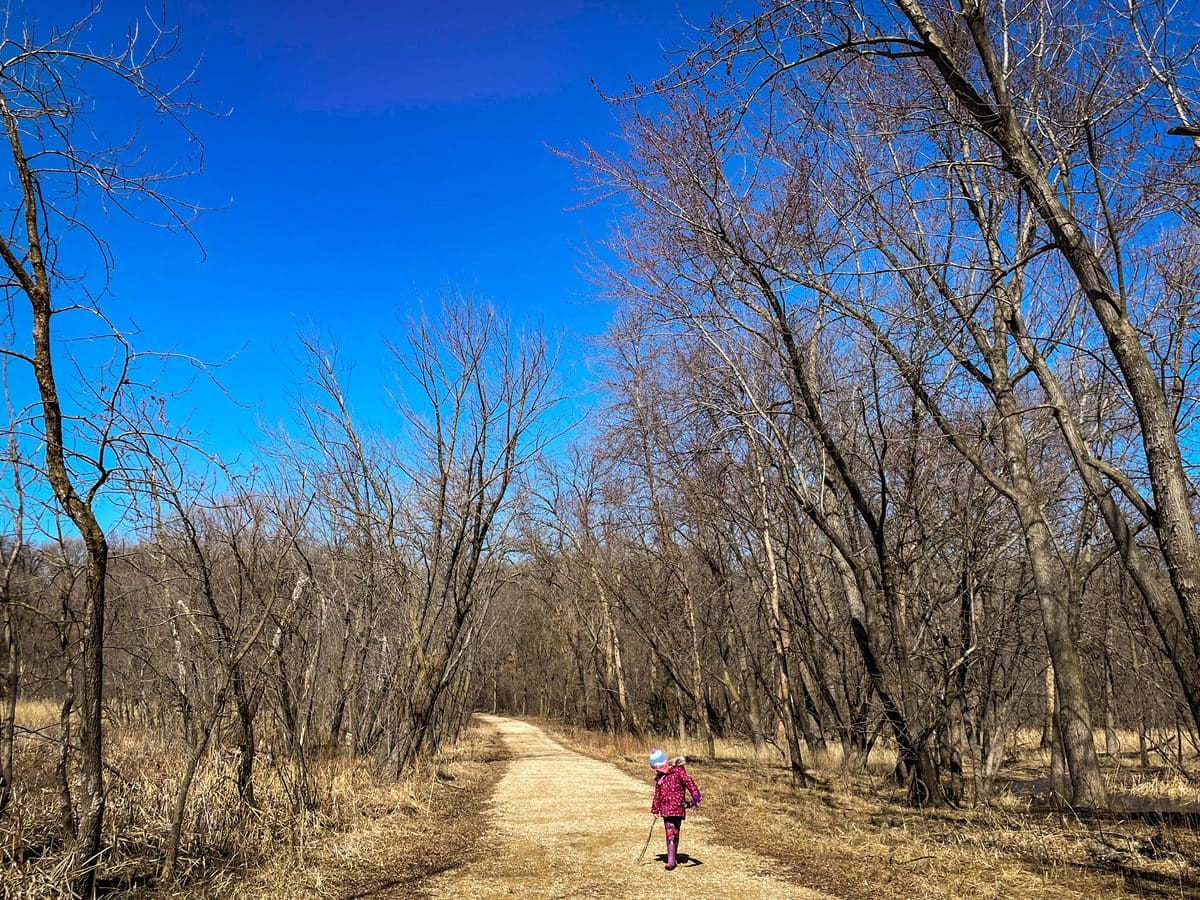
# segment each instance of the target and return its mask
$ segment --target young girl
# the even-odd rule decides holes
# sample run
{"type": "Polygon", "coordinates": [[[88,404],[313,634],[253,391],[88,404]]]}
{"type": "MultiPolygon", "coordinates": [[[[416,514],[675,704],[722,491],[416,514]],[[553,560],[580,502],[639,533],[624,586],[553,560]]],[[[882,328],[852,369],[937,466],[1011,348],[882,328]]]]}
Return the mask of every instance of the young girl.
{"type": "Polygon", "coordinates": [[[681,826],[688,808],[698,808],[701,801],[701,794],[696,784],[684,767],[685,760],[682,756],[670,760],[662,749],[652,749],[649,758],[650,766],[656,773],[651,813],[663,817],[666,837],[666,870],[672,870],[677,866],[676,859],[681,826]],[[691,799],[685,800],[685,788],[691,799]]]}

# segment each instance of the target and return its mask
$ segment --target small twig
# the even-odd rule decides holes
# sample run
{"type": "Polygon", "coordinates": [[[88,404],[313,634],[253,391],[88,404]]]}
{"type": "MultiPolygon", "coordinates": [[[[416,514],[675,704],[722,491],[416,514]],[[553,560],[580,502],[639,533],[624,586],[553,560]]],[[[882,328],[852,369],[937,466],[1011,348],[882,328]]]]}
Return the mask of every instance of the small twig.
{"type": "Polygon", "coordinates": [[[924,860],[934,859],[935,855],[925,855],[916,857],[912,859],[899,861],[893,861],[895,865],[906,865],[924,860]]]}

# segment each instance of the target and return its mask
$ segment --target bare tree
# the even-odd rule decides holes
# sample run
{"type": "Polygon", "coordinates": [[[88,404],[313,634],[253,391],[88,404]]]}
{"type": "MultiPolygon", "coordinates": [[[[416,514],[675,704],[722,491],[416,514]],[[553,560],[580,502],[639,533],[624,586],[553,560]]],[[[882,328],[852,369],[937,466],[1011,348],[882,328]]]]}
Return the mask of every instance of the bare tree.
{"type": "Polygon", "coordinates": [[[546,414],[556,401],[551,350],[538,332],[515,333],[491,307],[462,296],[446,299],[437,318],[414,321],[407,344],[394,349],[414,388],[403,407],[410,427],[413,453],[398,466],[414,490],[408,525],[415,539],[418,593],[415,636],[420,635],[420,657],[407,702],[411,711],[410,732],[398,746],[397,761],[402,765],[417,751],[437,747],[445,737],[444,728],[457,727],[459,715],[449,715],[446,704],[458,700],[454,689],[477,646],[484,615],[503,579],[501,568],[514,509],[514,489],[549,437],[546,414]]]}
{"type": "Polygon", "coordinates": [[[95,97],[114,96],[113,84],[191,141],[195,136],[184,119],[194,105],[185,79],[176,83],[158,81],[161,64],[176,53],[176,36],[160,23],[151,22],[105,47],[98,6],[82,19],[59,27],[7,17],[0,45],[0,119],[7,142],[10,179],[5,230],[0,236],[6,295],[23,299],[29,339],[1,352],[30,368],[39,401],[37,431],[45,449],[41,470],[56,499],[82,537],[87,553],[79,678],[79,740],[82,787],[76,857],[77,891],[91,893],[104,813],[104,774],[102,732],[105,584],[109,553],[108,539],[97,514],[97,501],[120,458],[120,436],[106,410],[116,409],[136,383],[129,370],[133,360],[119,332],[109,324],[98,302],[106,285],[78,280],[91,260],[67,258],[62,238],[71,229],[92,236],[104,272],[111,264],[106,243],[82,216],[95,202],[162,225],[187,228],[195,209],[170,193],[171,182],[186,171],[157,170],[136,139],[124,135],[110,141],[108,129],[95,125],[95,97]],[[72,404],[56,364],[65,361],[63,346],[55,341],[55,327],[62,316],[88,314],[117,346],[117,363],[104,382],[85,386],[101,408],[93,411],[72,404]]]}
{"type": "Polygon", "coordinates": [[[304,734],[318,683],[333,675],[329,733],[334,737],[348,715],[354,722],[356,750],[381,754],[397,776],[422,754],[435,750],[461,727],[478,689],[476,660],[485,640],[490,602],[513,575],[507,562],[515,541],[514,524],[525,497],[521,482],[550,434],[545,416],[554,403],[553,363],[546,340],[535,331],[517,332],[491,307],[465,296],[447,297],[436,317],[414,319],[405,342],[391,347],[403,372],[395,405],[407,432],[393,437],[367,428],[353,412],[346,371],[328,342],[307,339],[308,385],[299,405],[305,433],[292,439],[286,465],[298,472],[292,481],[314,496],[321,548],[309,546],[315,593],[320,599],[319,624],[298,672],[284,673],[289,646],[302,637],[291,630],[275,634],[288,733],[304,734]],[[339,617],[342,637],[323,636],[339,617]]]}

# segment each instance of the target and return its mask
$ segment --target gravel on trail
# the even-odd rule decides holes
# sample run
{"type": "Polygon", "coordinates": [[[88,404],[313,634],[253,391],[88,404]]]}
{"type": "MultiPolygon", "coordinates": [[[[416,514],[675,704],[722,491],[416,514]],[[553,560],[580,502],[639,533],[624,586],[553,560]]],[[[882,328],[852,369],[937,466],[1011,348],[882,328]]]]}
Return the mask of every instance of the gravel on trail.
{"type": "MultiPolygon", "coordinates": [[[[428,896],[442,898],[656,898],[738,898],[786,898],[790,900],[830,897],[772,876],[768,859],[714,843],[702,810],[691,813],[682,828],[679,867],[670,873],[662,868],[663,832],[659,821],[641,866],[635,864],[651,823],[649,808],[652,784],[648,769],[645,782],[632,778],[614,766],[568,750],[530,723],[494,716],[479,717],[498,730],[512,758],[489,803],[478,812],[488,817],[490,827],[469,860],[424,883],[428,896]]],[[[473,800],[462,798],[463,814],[470,814],[473,800]]],[[[703,790],[703,768],[693,772],[703,790]]]]}

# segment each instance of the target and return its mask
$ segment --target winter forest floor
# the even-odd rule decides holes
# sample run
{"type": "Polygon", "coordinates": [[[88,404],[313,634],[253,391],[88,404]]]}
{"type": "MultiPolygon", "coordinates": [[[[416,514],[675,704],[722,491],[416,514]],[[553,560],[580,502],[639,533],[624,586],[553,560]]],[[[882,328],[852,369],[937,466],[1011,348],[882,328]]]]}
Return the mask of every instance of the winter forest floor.
{"type": "MultiPolygon", "coordinates": [[[[898,794],[879,773],[853,778],[814,766],[814,787],[792,789],[785,769],[771,757],[747,758],[747,747],[722,744],[715,760],[692,756],[688,766],[704,792],[703,809],[689,817],[682,834],[680,868],[668,874],[661,866],[662,832],[658,824],[642,865],[636,862],[650,824],[651,779],[644,763],[644,740],[482,715],[462,745],[438,768],[443,774],[430,809],[409,819],[391,813],[316,850],[282,882],[278,873],[261,875],[238,888],[239,896],[322,896],[344,898],[456,897],[601,898],[753,898],[1200,897],[1200,824],[1189,814],[1143,817],[1126,813],[1088,819],[1032,808],[1023,796],[1007,790],[994,806],[962,810],[916,811],[901,804],[898,794]]],[[[1009,770],[1014,785],[1037,772],[1035,757],[1009,770]]],[[[1181,809],[1184,788],[1161,792],[1159,807],[1181,809]]]]}
{"type": "MultiPolygon", "coordinates": [[[[1130,759],[1107,770],[1116,811],[1086,818],[1037,808],[1029,789],[1045,762],[1032,747],[1011,760],[1000,795],[991,805],[957,810],[919,811],[906,807],[881,758],[860,775],[848,775],[831,760],[814,760],[812,787],[796,789],[773,748],[721,741],[710,759],[685,742],[592,732],[548,723],[481,715],[459,741],[400,783],[368,778],[358,769],[334,777],[329,820],[307,832],[301,841],[275,843],[263,827],[260,852],[246,848],[224,866],[197,846],[187,886],[165,891],[135,879],[107,879],[107,896],[209,898],[333,898],[484,897],[569,898],[755,898],[1200,897],[1200,787],[1164,770],[1144,771],[1130,759]],[[659,822],[641,866],[636,863],[651,822],[648,807],[653,784],[644,759],[651,743],[689,755],[688,767],[704,792],[703,809],[690,815],[683,829],[680,868],[668,874],[661,865],[662,831],[659,822]]],[[[59,896],[48,878],[32,879],[0,866],[0,898],[59,896]]],[[[132,844],[137,830],[123,825],[124,844],[132,844]]],[[[143,764],[148,780],[166,778],[143,764]]],[[[210,830],[208,844],[229,843],[210,830]]]]}

